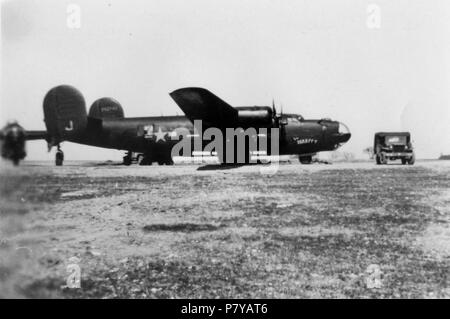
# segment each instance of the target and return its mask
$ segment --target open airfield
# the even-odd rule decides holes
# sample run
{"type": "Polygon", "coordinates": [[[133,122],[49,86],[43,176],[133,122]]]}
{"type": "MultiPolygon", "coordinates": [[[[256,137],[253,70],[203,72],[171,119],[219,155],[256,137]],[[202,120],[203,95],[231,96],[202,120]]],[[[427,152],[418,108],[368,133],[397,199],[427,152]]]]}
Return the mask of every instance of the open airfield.
{"type": "Polygon", "coordinates": [[[214,165],[138,166],[126,167],[109,163],[68,163],[63,167],[54,167],[52,163],[27,162],[16,168],[1,162],[0,175],[0,297],[125,298],[242,298],[365,298],[369,297],[400,298],[450,298],[449,270],[450,262],[450,161],[419,161],[413,166],[392,165],[378,166],[371,162],[300,165],[295,161],[282,164],[275,175],[261,174],[262,164],[224,169],[214,165]],[[75,264],[81,271],[81,289],[64,287],[75,264]]]}

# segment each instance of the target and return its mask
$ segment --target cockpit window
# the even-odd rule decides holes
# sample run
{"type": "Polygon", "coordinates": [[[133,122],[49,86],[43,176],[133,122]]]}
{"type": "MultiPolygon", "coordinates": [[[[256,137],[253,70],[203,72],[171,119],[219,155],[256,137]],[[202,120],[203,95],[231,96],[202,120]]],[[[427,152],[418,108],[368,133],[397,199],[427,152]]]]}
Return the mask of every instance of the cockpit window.
{"type": "Polygon", "coordinates": [[[288,117],[287,119],[289,124],[290,123],[294,123],[298,124],[299,122],[303,120],[304,119],[300,116],[301,117],[288,117]]]}
{"type": "Polygon", "coordinates": [[[350,132],[349,128],[344,124],[345,123],[339,122],[339,126],[338,130],[340,134],[346,134],[350,133],[350,132]]]}

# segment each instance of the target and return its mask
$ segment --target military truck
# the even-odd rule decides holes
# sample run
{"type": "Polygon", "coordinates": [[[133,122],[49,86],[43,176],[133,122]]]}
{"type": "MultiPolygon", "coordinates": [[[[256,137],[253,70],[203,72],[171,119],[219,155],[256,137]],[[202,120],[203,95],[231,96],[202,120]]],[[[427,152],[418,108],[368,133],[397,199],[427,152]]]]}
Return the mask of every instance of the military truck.
{"type": "Polygon", "coordinates": [[[374,143],[374,151],[376,162],[379,165],[388,163],[388,161],[396,160],[400,160],[403,165],[410,164],[408,165],[413,165],[415,161],[415,156],[412,145],[411,140],[411,134],[408,132],[379,132],[375,134],[374,143]]]}

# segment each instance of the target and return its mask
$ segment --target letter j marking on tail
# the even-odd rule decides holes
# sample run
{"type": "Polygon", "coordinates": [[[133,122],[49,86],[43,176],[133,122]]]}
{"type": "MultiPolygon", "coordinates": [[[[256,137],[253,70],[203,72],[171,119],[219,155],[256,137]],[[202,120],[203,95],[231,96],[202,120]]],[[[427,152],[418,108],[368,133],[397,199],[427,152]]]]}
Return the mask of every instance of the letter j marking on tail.
{"type": "Polygon", "coordinates": [[[72,131],[73,129],[73,121],[69,121],[69,126],[67,127],[65,127],[65,131],[72,131]]]}

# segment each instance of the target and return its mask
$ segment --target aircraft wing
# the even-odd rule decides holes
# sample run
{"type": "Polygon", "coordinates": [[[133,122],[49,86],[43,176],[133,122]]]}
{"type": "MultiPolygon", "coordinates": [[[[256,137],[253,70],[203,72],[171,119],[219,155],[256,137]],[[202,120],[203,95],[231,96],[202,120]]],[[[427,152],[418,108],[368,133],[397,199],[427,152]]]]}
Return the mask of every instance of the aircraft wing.
{"type": "Polygon", "coordinates": [[[47,131],[26,131],[26,139],[29,140],[38,140],[42,139],[46,140],[48,138],[48,134],[47,131]]]}
{"type": "Polygon", "coordinates": [[[203,120],[202,126],[204,127],[214,126],[219,128],[234,124],[237,120],[238,116],[238,111],[215,95],[209,91],[203,88],[197,88],[192,87],[188,88],[182,88],[170,93],[170,95],[182,110],[190,121],[194,123],[194,120],[203,120]]]}
{"type": "MultiPolygon", "coordinates": [[[[23,131],[25,134],[25,139],[28,140],[41,140],[39,139],[47,140],[48,136],[48,135],[47,131],[23,131]]],[[[4,130],[0,130],[0,140],[6,139],[5,138],[5,134],[6,134],[4,130]]]]}

